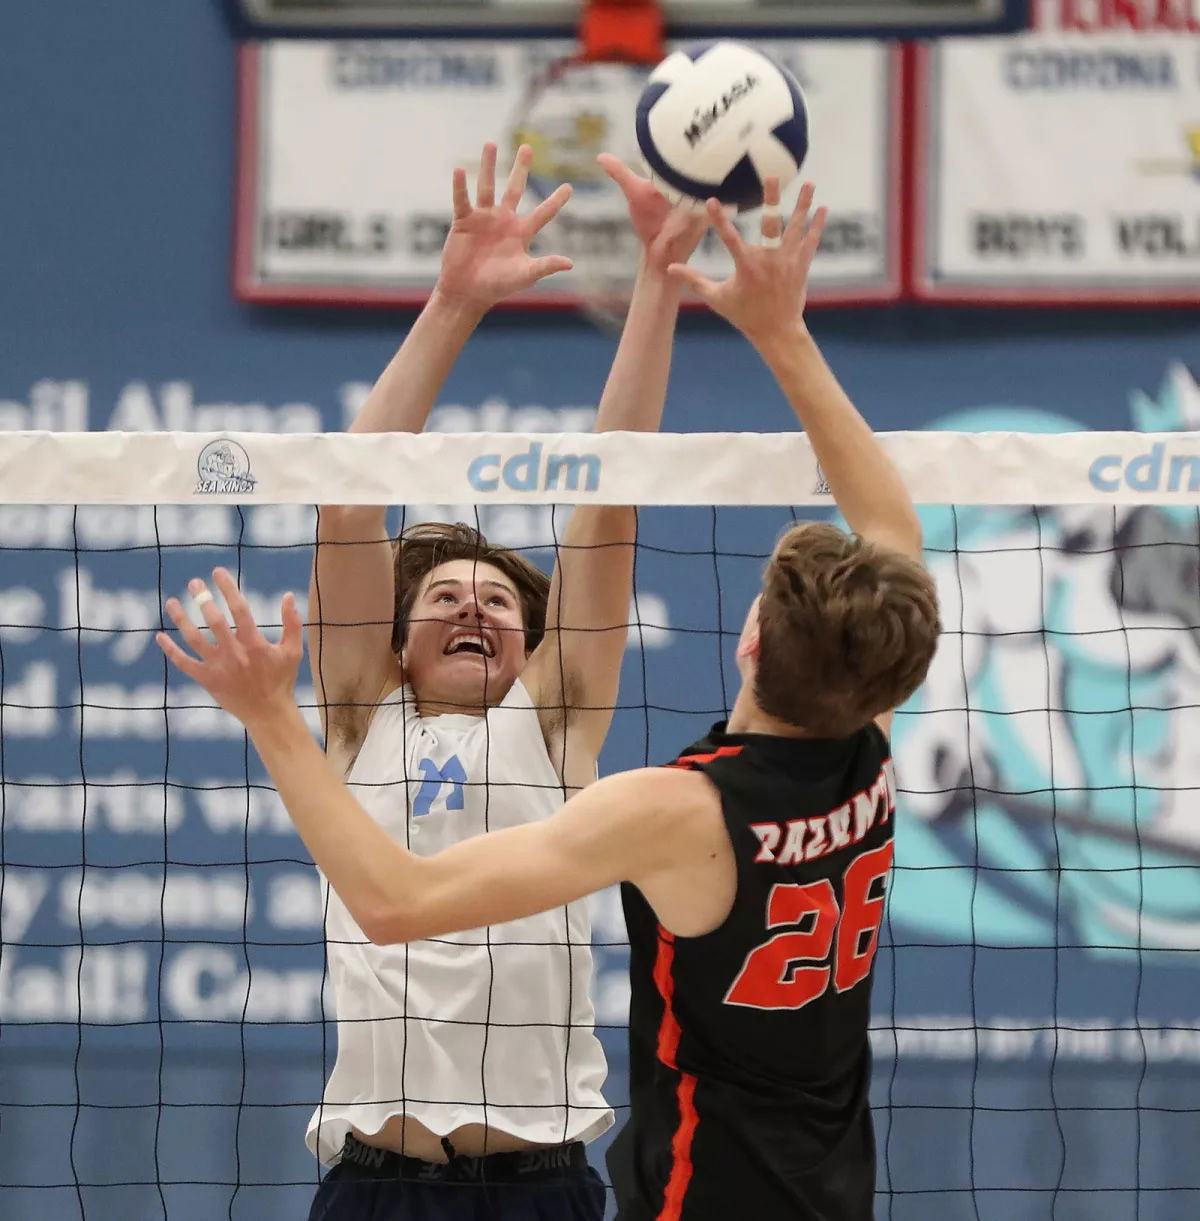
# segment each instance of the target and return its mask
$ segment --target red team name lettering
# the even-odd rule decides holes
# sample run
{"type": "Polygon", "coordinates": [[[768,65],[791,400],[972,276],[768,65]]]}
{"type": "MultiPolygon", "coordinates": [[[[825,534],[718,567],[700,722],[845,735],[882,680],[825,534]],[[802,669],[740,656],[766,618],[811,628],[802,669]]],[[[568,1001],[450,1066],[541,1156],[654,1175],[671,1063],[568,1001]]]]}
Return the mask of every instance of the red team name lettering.
{"type": "Polygon", "coordinates": [[[894,775],[892,763],[888,760],[874,783],[837,809],[819,817],[790,820],[786,823],[772,822],[751,824],[751,829],[761,842],[754,863],[794,865],[813,860],[861,841],[877,823],[886,822],[894,811],[894,775]]]}
{"type": "Polygon", "coordinates": [[[1086,33],[1124,30],[1136,32],[1165,31],[1180,33],[1200,33],[1200,0],[1056,0],[1055,5],[1047,4],[1040,10],[1044,19],[1039,26],[1086,33]]]}

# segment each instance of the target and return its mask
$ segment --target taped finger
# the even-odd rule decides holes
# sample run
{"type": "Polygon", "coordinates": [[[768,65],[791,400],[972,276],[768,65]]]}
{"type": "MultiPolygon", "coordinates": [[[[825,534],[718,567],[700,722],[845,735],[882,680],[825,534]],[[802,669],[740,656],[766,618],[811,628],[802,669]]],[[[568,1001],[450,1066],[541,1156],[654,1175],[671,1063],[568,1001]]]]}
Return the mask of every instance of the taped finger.
{"type": "Polygon", "coordinates": [[[189,583],[189,593],[195,606],[200,610],[206,626],[212,633],[218,645],[226,643],[232,639],[232,631],[227,618],[215,596],[205,583],[197,579],[189,583]]]}

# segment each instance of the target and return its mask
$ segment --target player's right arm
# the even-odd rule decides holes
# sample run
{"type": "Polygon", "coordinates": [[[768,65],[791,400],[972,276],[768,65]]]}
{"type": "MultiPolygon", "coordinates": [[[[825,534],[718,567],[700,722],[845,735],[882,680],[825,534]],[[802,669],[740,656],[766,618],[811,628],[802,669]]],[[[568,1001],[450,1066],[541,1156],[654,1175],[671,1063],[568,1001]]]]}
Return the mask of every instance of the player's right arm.
{"type": "MultiPolygon", "coordinates": [[[[919,560],[922,555],[922,531],[915,507],[900,474],[828,366],[807,327],[805,309],[809,276],[827,216],[824,207],[809,221],[814,192],[808,183],[776,249],[745,243],[721,208],[710,203],[709,214],[735,261],[735,275],[719,284],[688,268],[672,269],[674,274],[688,281],[713,309],[735,325],[748,338],[772,372],[806,432],[836,502],[853,533],[919,560]]],[[[781,220],[764,217],[764,238],[776,239],[781,220]]],[[[768,183],[767,204],[779,204],[778,181],[768,183]]]]}
{"type": "MultiPolygon", "coordinates": [[[[810,272],[827,216],[823,207],[809,220],[815,189],[806,183],[795,211],[780,238],[781,218],[769,214],[781,197],[777,179],[766,183],[767,213],[764,217],[764,246],[746,244],[716,201],[710,201],[709,214],[735,261],[735,275],[719,284],[686,267],[672,268],[672,273],[690,283],[712,308],[741,330],[773,373],[807,435],[836,502],[851,530],[863,538],[922,562],[922,530],[915,506],[900,474],[828,366],[807,327],[805,309],[810,272]]],[[[876,718],[885,735],[890,733],[892,713],[876,718]]]]}
{"type": "MultiPolygon", "coordinates": [[[[465,171],[456,169],[453,181],[454,221],[445,246],[438,283],[427,305],[372,390],[353,423],[350,432],[420,432],[455,361],[484,314],[498,301],[572,265],[559,255],[533,259],[528,252],[533,238],[559,211],[571,193],[563,186],[529,214],[518,214],[532,156],[529,147],[520,149],[501,201],[495,202],[496,146],[488,144],[483,152],[474,206],[469,196],[465,171]]],[[[391,647],[394,613],[393,555],[387,531],[386,508],[375,506],[323,506],[320,510],[309,601],[309,641],[311,665],[328,750],[345,766],[357,751],[379,693],[389,681],[404,679],[391,647]]]]}

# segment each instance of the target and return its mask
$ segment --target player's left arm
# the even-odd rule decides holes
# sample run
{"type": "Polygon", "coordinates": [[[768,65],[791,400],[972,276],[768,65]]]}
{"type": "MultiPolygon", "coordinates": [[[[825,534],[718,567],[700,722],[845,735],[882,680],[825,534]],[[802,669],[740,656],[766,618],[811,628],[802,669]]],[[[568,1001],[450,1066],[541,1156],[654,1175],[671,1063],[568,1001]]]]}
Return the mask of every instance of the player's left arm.
{"type": "MultiPolygon", "coordinates": [[[[549,596],[545,637],[521,677],[540,713],[544,729],[570,729],[570,739],[593,760],[602,747],[615,708],[621,661],[627,639],[637,525],[634,506],[578,506],[572,513],[561,540],[549,596]]],[[[653,186],[611,155],[600,162],[626,195],[632,221],[643,243],[644,250],[625,327],[598,409],[595,431],[656,431],[660,426],[669,377],[672,346],[682,293],[680,283],[667,274],[668,266],[688,260],[708,225],[703,215],[672,207],[653,186]]],[[[557,756],[552,761],[563,772],[567,761],[557,756]]]]}
{"type": "Polygon", "coordinates": [[[201,580],[189,585],[208,632],[191,621],[176,598],[165,605],[187,648],[161,632],[156,639],[168,658],[244,724],[310,854],[366,935],[378,944],[414,940],[519,918],[555,908],[624,879],[641,883],[677,861],[681,839],[680,824],[711,799],[705,778],[691,772],[651,769],[610,776],[574,796],[551,820],[467,840],[431,858],[418,857],[393,840],[371,817],[338,776],[306,725],[293,694],[303,650],[303,623],[292,594],[282,604],[283,639],[273,644],[262,635],[240,590],[226,569],[214,569],[213,578],[229,609],[233,623],[201,580]]]}

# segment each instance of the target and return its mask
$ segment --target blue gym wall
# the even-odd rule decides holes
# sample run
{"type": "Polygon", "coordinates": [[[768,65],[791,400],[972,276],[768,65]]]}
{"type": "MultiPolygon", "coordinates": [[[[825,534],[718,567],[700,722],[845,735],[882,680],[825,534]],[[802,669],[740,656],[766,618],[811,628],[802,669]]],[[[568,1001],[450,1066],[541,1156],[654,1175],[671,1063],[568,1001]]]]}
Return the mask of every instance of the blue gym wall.
{"type": "MultiPolygon", "coordinates": [[[[216,559],[241,564],[261,592],[304,587],[308,560],[302,548],[260,552],[271,522],[224,511],[207,525],[228,541],[222,550],[170,551],[160,572],[154,547],[136,549],[130,516],[114,518],[123,550],[101,555],[103,523],[0,513],[0,590],[33,590],[51,631],[21,632],[18,602],[1,603],[0,697],[9,707],[0,758],[0,861],[9,880],[0,964],[0,1218],[277,1219],[304,1216],[317,1171],[301,1138],[330,1054],[329,1036],[312,1019],[321,954],[299,841],[267,813],[243,836],[244,784],[262,774],[224,722],[180,722],[164,747],[161,711],[122,720],[101,710],[82,740],[68,710],[16,711],[52,677],[54,704],[78,700],[78,679],[161,699],[163,666],[144,638],[78,635],[70,621],[78,565],[94,610],[118,589],[158,598],[216,559]],[[162,881],[164,776],[173,784],[167,850],[194,896],[164,926],[156,896],[162,881]],[[106,804],[102,784],[88,795],[88,821],[48,783],[82,777],[117,785],[123,800],[106,804]],[[246,967],[257,969],[261,1021],[240,1023],[246,967]],[[63,947],[84,927],[87,944],[114,943],[80,967],[63,947]],[[245,858],[275,861],[256,870],[248,914],[240,888],[245,858]],[[147,912],[129,911],[138,893],[112,888],[119,878],[143,878],[147,912]],[[76,993],[82,976],[96,1025],[79,1025],[76,993]],[[231,805],[187,785],[228,783],[231,805]],[[86,860],[91,893],[81,914],[78,873],[86,860]]],[[[210,0],[6,0],[0,7],[0,427],[43,427],[36,402],[86,402],[88,428],[134,426],[135,412],[190,393],[196,403],[264,404],[277,428],[285,406],[328,429],[342,428],[345,387],[372,380],[408,326],[405,314],[251,309],[232,300],[230,278],[235,48],[210,0]]],[[[1031,896],[979,884],[986,928],[954,926],[932,878],[899,881],[877,987],[879,1021],[1022,1022],[1032,1031],[980,1048],[951,1031],[912,1040],[901,1064],[881,1053],[877,1083],[883,1218],[1189,1221],[1199,1213],[1200,1008],[1190,956],[1055,950],[1055,912],[1023,910],[1031,896]],[[1132,1020],[1180,1031],[1147,1044],[1127,1027],[1132,1020]],[[1040,1027],[1055,1020],[1083,1035],[1058,1044],[1040,1027]]],[[[1137,391],[1160,404],[1160,428],[1193,427],[1183,364],[1200,365],[1200,329],[1192,312],[1102,313],[895,309],[821,313],[813,325],[849,391],[880,430],[918,428],[979,408],[990,426],[1132,428],[1137,391]]],[[[498,316],[485,322],[444,391],[445,405],[594,406],[613,342],[574,318],[498,316]]],[[[605,770],[665,757],[720,707],[732,668],[710,635],[631,653],[605,770]],[[656,716],[647,742],[644,690],[696,715],[656,716]]],[[[745,344],[720,323],[690,317],[682,326],[666,419],[671,430],[776,430],[792,424],[779,395],[745,344]]],[[[671,626],[714,627],[718,586],[727,627],[753,594],[754,563],[727,561],[713,574],[711,514],[698,510],[648,516],[649,541],[701,550],[699,559],[642,558],[639,586],[664,601],[671,626]]],[[[779,514],[723,514],[716,541],[723,551],[764,552],[779,514]]],[[[621,1005],[619,953],[603,952],[602,1018],[616,1027],[621,1005]]],[[[900,807],[901,861],[919,864],[931,832],[900,807]]],[[[624,1101],[621,1031],[610,1032],[614,1101],[624,1101]]],[[[951,833],[941,845],[956,860],[972,859],[951,833]]],[[[620,936],[609,907],[602,910],[601,938],[620,936]]],[[[1070,928],[1089,928],[1086,897],[1070,928]]]]}

